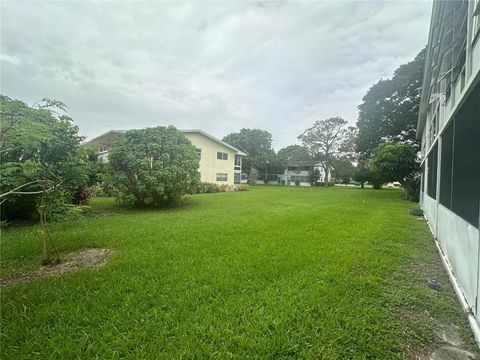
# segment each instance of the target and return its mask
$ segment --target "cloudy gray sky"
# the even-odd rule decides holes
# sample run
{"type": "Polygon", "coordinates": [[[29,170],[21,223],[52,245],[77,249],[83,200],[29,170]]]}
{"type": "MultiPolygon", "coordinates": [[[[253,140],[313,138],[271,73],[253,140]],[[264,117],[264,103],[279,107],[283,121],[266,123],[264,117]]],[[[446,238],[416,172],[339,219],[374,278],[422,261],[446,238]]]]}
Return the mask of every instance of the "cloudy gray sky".
{"type": "Polygon", "coordinates": [[[1,2],[1,93],[31,103],[45,97],[54,98],[65,102],[81,133],[90,138],[112,129],[124,129],[171,124],[179,128],[200,128],[220,138],[243,127],[264,129],[272,132],[276,149],[297,142],[297,136],[315,120],[340,115],[354,125],[357,115],[357,107],[368,88],[381,78],[390,77],[397,66],[411,60],[426,43],[431,6],[431,1],[352,1],[280,2],[75,2],[67,1],[45,2],[1,2]]]}

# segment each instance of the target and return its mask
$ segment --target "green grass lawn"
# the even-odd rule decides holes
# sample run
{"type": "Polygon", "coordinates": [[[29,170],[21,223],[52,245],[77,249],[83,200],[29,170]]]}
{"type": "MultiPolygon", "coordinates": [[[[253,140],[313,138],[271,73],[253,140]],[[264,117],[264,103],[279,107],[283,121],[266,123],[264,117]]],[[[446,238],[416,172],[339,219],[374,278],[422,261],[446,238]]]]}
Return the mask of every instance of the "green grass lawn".
{"type": "MultiPolygon", "coordinates": [[[[54,224],[49,227],[63,252],[90,247],[100,247],[116,249],[107,266],[3,287],[1,292],[2,316],[1,358],[187,358],[254,358],[399,359],[433,343],[434,319],[459,325],[467,335],[464,316],[453,295],[449,291],[435,292],[424,285],[430,268],[439,268],[438,255],[425,222],[407,214],[413,204],[400,199],[401,191],[348,188],[308,188],[258,187],[248,192],[194,195],[180,209],[152,211],[123,209],[111,199],[94,199],[92,203],[95,214],[84,219],[54,224]]],[[[26,271],[40,263],[40,245],[35,226],[9,227],[2,232],[1,246],[2,277],[26,271]]]]}

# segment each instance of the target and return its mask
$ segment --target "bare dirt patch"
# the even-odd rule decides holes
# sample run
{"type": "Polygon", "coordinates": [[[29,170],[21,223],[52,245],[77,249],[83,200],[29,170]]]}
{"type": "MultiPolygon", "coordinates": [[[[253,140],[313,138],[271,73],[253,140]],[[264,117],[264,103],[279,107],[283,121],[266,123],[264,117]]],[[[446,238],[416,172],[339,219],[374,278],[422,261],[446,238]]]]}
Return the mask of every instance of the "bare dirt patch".
{"type": "Polygon", "coordinates": [[[0,285],[10,285],[33,280],[37,278],[45,278],[59,276],[63,274],[80,270],[84,268],[97,268],[105,265],[108,261],[112,253],[112,249],[96,248],[90,248],[68,253],[63,255],[61,260],[59,263],[41,266],[39,268],[27,273],[13,275],[5,278],[0,278],[0,285]]]}

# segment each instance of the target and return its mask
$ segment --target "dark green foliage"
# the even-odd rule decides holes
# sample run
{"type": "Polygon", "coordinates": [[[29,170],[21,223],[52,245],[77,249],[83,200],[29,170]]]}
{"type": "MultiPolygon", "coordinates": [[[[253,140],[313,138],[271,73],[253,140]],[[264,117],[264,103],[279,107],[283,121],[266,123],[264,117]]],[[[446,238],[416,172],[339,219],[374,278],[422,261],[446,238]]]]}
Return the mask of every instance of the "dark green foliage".
{"type": "Polygon", "coordinates": [[[91,187],[95,185],[103,182],[107,169],[107,164],[102,162],[98,160],[98,154],[97,150],[91,147],[84,146],[84,151],[88,159],[86,173],[87,171],[88,179],[87,186],[91,187]]]}
{"type": "Polygon", "coordinates": [[[381,80],[370,88],[359,107],[359,115],[357,123],[358,133],[354,143],[360,159],[354,179],[362,183],[362,188],[365,181],[369,181],[377,189],[381,188],[383,182],[400,180],[405,189],[405,198],[414,201],[418,199],[419,180],[415,170],[415,163],[416,153],[419,149],[419,144],[416,138],[416,130],[421,93],[425,58],[425,48],[410,62],[401,66],[396,70],[392,79],[381,80]],[[375,149],[383,143],[407,144],[408,148],[398,148],[396,152],[392,151],[374,155],[375,149]],[[376,166],[370,166],[371,159],[376,156],[376,166]]]}
{"type": "Polygon", "coordinates": [[[351,160],[347,157],[341,157],[334,160],[332,165],[333,171],[333,175],[336,181],[341,183],[348,184],[350,180],[354,176],[355,172],[355,168],[351,160]]]}
{"type": "Polygon", "coordinates": [[[421,174],[417,173],[405,179],[405,182],[403,183],[403,187],[405,191],[404,194],[404,198],[409,201],[418,202],[420,198],[420,187],[421,183],[420,179],[420,175],[421,174]]]}
{"type": "Polygon", "coordinates": [[[282,165],[282,167],[286,167],[288,163],[293,164],[297,162],[303,163],[301,162],[314,162],[314,159],[309,152],[308,148],[298,145],[291,145],[286,147],[279,150],[277,154],[277,158],[282,165]]]}
{"type": "Polygon", "coordinates": [[[320,171],[317,169],[315,169],[309,174],[310,182],[313,185],[315,185],[320,178],[320,171]]]}
{"type": "Polygon", "coordinates": [[[398,181],[403,184],[406,178],[410,177],[414,172],[418,170],[418,164],[415,160],[415,150],[411,145],[390,143],[381,143],[374,151],[372,162],[372,171],[377,174],[383,183],[388,182],[398,181]]]}
{"type": "Polygon", "coordinates": [[[272,135],[267,131],[259,129],[249,129],[243,128],[237,133],[232,133],[224,137],[223,141],[246,153],[248,155],[243,159],[242,166],[242,171],[250,174],[252,168],[257,169],[260,173],[264,173],[266,169],[268,173],[276,173],[281,166],[278,162],[275,152],[272,147],[272,135]]]}
{"type": "Polygon", "coordinates": [[[156,207],[170,204],[178,200],[185,194],[194,192],[200,177],[198,170],[199,160],[195,148],[186,137],[173,126],[127,131],[124,138],[114,144],[109,153],[109,161],[110,171],[107,182],[120,202],[130,205],[156,207]]]}
{"type": "Polygon", "coordinates": [[[360,159],[358,162],[354,172],[353,179],[361,184],[361,187],[364,188],[364,186],[365,182],[369,181],[370,177],[369,161],[368,163],[368,161],[364,159],[360,159]]]}
{"type": "Polygon", "coordinates": [[[391,142],[412,144],[418,151],[419,145],[416,139],[416,129],[422,85],[425,56],[425,48],[410,62],[401,66],[396,70],[392,79],[381,80],[370,88],[364,97],[362,103],[359,107],[359,115],[357,123],[358,133],[356,140],[356,149],[363,157],[368,158],[379,144],[386,141],[391,142]]]}
{"type": "Polygon", "coordinates": [[[42,211],[48,216],[60,216],[68,211],[75,193],[87,185],[87,178],[86,171],[88,160],[86,153],[79,146],[82,139],[78,134],[78,128],[72,123],[72,119],[65,115],[59,115],[56,111],[63,111],[66,107],[61,103],[54,100],[45,99],[34,107],[30,107],[20,101],[1,95],[0,100],[0,109],[1,121],[0,134],[1,140],[0,149],[2,158],[0,170],[0,184],[3,194],[27,183],[34,182],[30,185],[20,188],[21,192],[38,192],[49,189],[48,193],[38,194],[12,194],[7,196],[5,201],[2,205],[2,219],[14,220],[19,219],[30,219],[37,216],[40,204],[42,204],[42,211]]]}
{"type": "Polygon", "coordinates": [[[374,150],[371,169],[373,177],[381,183],[399,181],[405,189],[405,198],[411,200],[418,200],[419,182],[418,178],[419,164],[415,161],[416,151],[412,145],[389,143],[382,143],[374,150]]]}

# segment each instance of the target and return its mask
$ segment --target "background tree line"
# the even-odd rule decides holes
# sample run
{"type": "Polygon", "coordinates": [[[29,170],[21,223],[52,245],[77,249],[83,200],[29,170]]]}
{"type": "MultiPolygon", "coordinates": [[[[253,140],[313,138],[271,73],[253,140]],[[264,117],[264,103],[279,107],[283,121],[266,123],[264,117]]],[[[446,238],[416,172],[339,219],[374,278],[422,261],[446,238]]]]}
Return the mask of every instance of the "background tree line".
{"type": "MultiPolygon", "coordinates": [[[[1,160],[0,175],[2,219],[32,218],[41,213],[51,217],[68,212],[75,205],[84,203],[88,197],[87,188],[107,178],[118,199],[125,203],[156,206],[176,199],[191,190],[199,180],[197,175],[198,159],[192,146],[173,128],[134,130],[111,149],[111,162],[107,165],[100,164],[93,150],[80,146],[82,139],[71,119],[66,113],[66,106],[58,101],[45,99],[31,106],[3,95],[0,98],[0,148],[1,160]],[[181,169],[186,181],[179,179],[173,169],[181,169]]],[[[317,121],[297,137],[300,143],[288,146],[275,152],[272,146],[272,136],[268,131],[259,129],[244,129],[226,136],[222,140],[247,153],[242,166],[245,173],[256,173],[282,174],[289,161],[304,161],[321,164],[327,176],[326,185],[330,172],[338,181],[349,182],[352,178],[362,183],[368,181],[378,188],[385,182],[398,181],[405,187],[407,199],[418,199],[419,177],[416,156],[419,146],[416,136],[416,126],[420,101],[425,54],[423,49],[412,61],[399,67],[391,79],[381,79],[368,90],[360,105],[356,128],[348,126],[348,122],[338,116],[317,121]]]]}
{"type": "Polygon", "coordinates": [[[365,182],[369,182],[376,188],[381,188],[383,183],[399,181],[405,189],[405,198],[418,201],[419,189],[419,166],[416,158],[420,145],[416,138],[416,128],[421,94],[425,54],[424,48],[412,61],[397,68],[391,79],[381,79],[368,90],[359,107],[359,113],[355,128],[348,125],[347,121],[339,117],[334,117],[317,121],[297,137],[301,143],[288,146],[275,152],[272,146],[272,135],[268,131],[259,129],[244,129],[226,136],[222,140],[248,153],[243,163],[243,172],[250,174],[251,172],[277,174],[282,174],[289,161],[320,163],[327,175],[326,183],[328,186],[328,173],[332,174],[338,182],[348,183],[352,178],[363,186],[365,182]]]}

